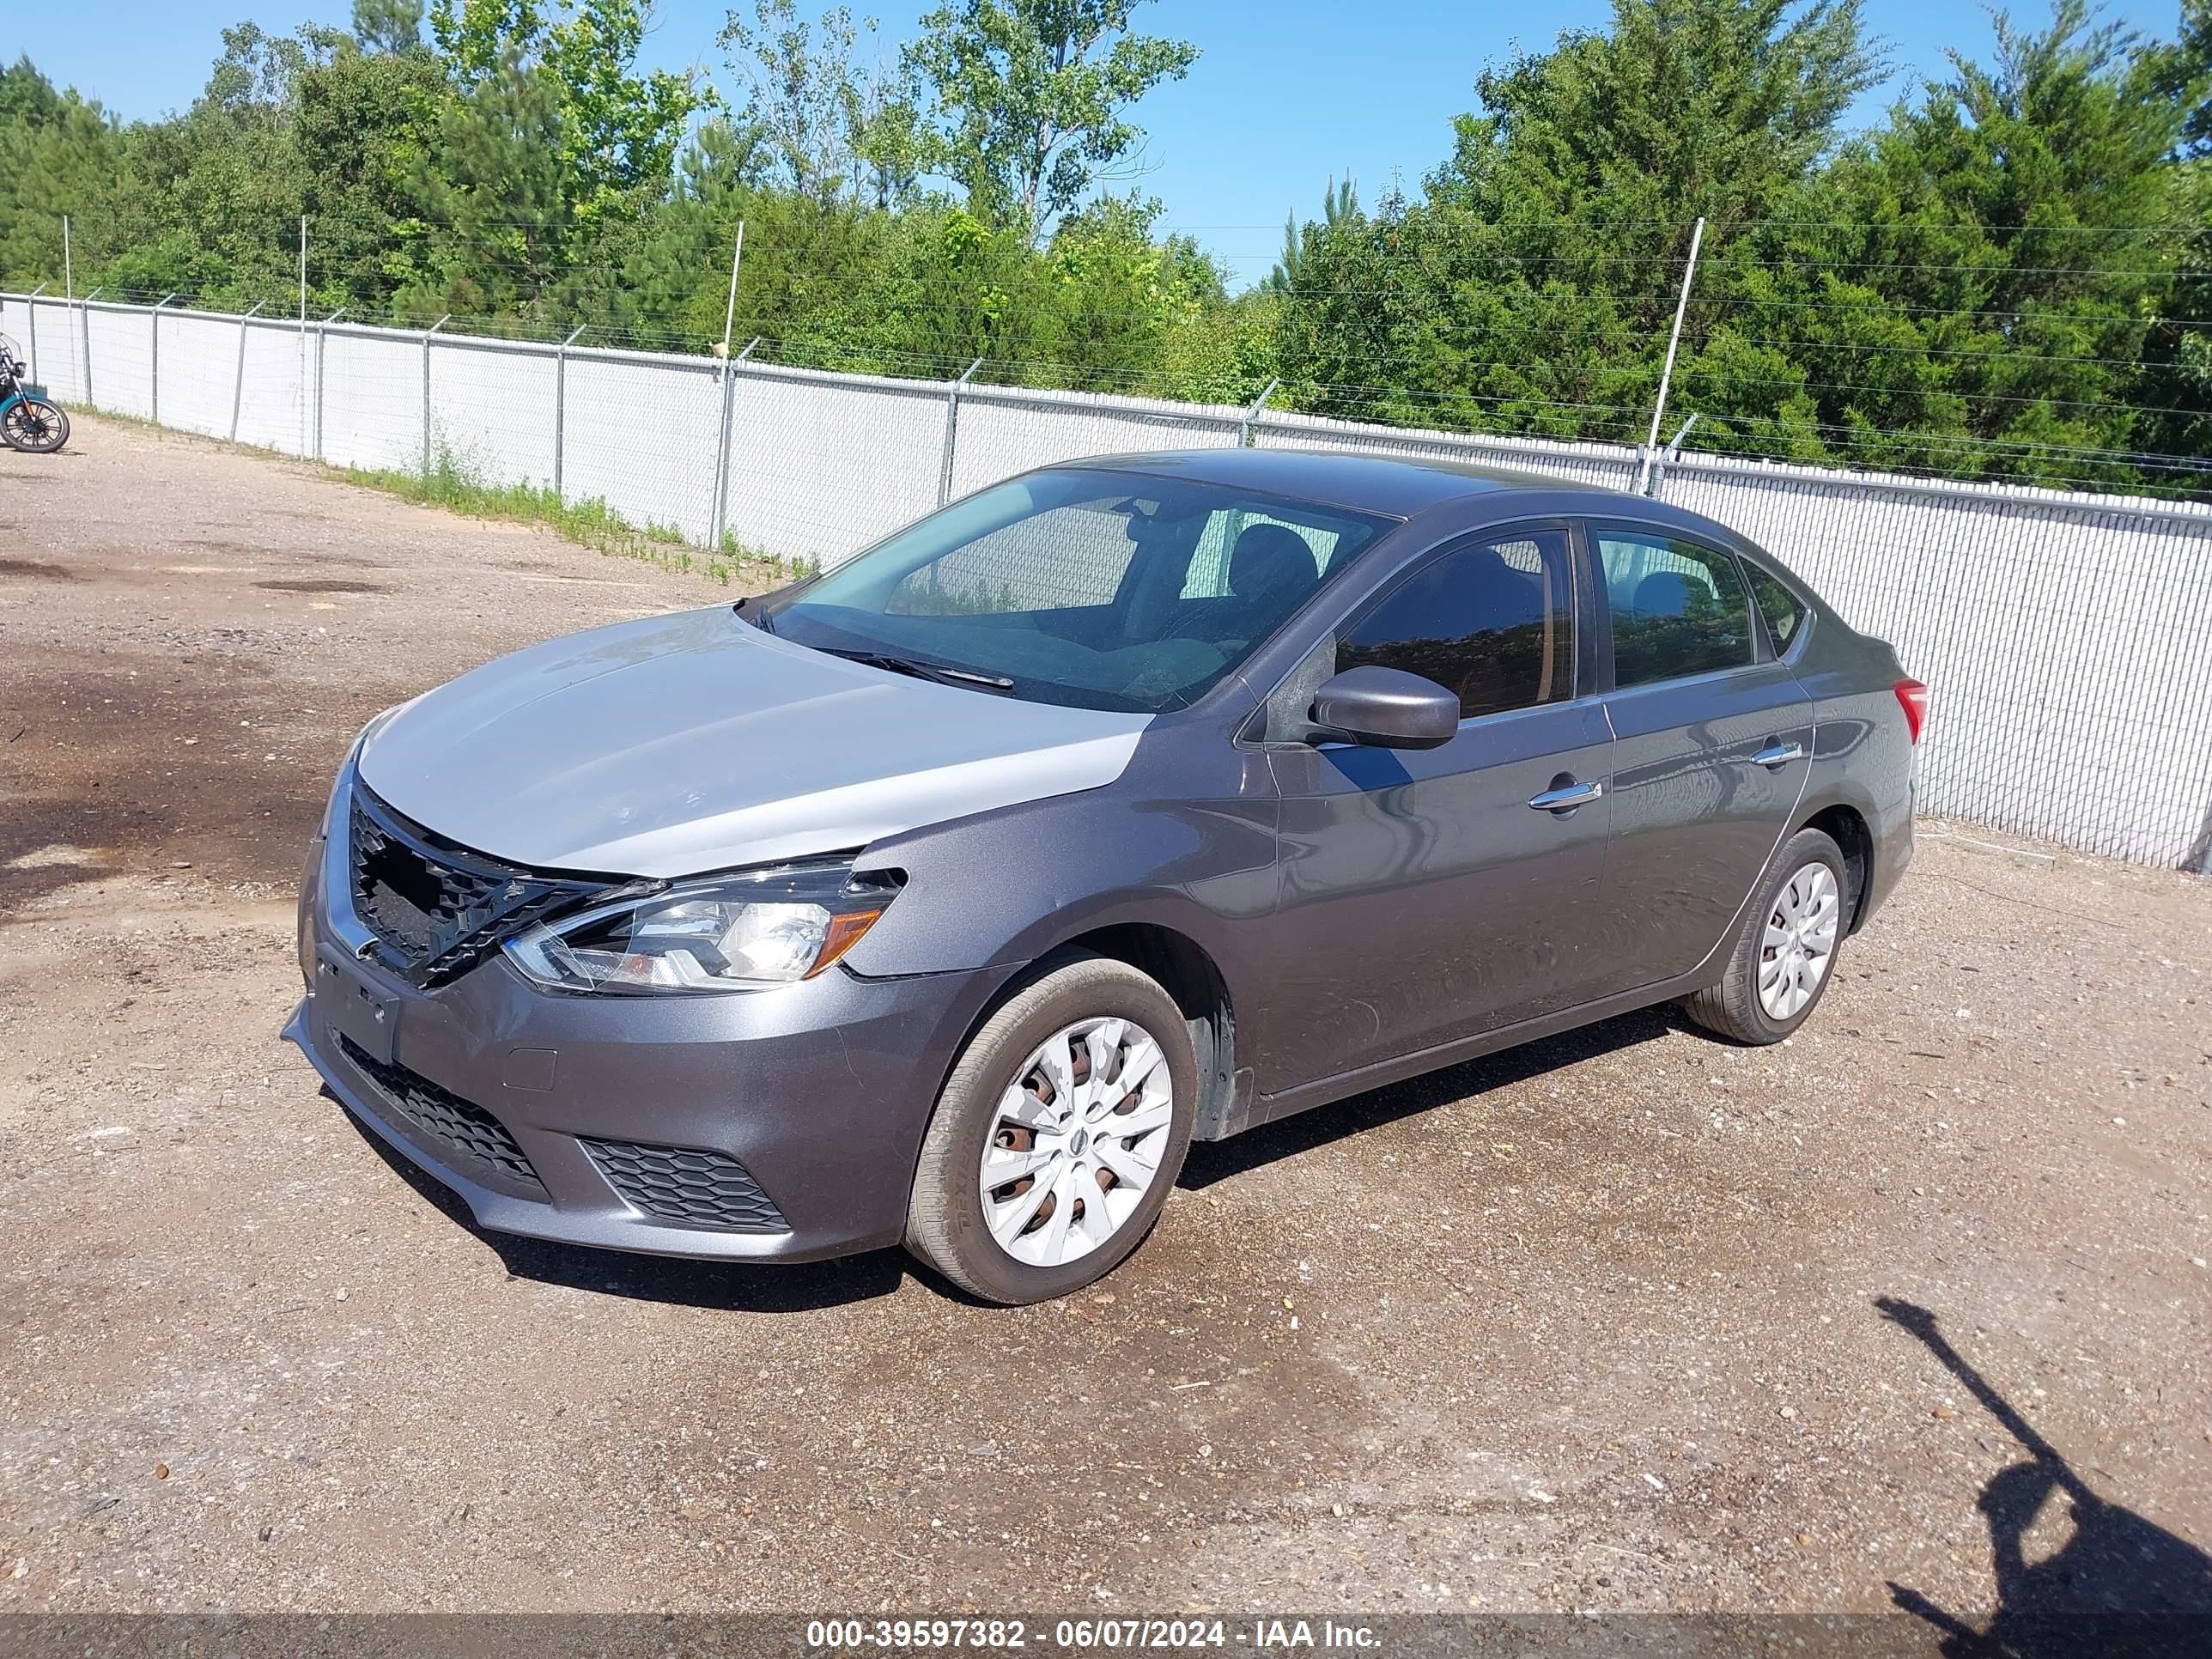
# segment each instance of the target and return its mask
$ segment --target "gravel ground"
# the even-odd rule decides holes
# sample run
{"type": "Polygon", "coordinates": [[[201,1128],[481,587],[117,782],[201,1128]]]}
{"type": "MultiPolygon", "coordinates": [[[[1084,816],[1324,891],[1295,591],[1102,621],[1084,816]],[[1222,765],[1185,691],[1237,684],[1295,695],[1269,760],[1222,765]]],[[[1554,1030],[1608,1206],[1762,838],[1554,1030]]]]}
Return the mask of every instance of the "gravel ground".
{"type": "Polygon", "coordinates": [[[1793,1043],[1757,1053],[1721,1046],[1653,1012],[1364,1097],[1220,1146],[1198,1148],[1153,1239],[1099,1291],[1022,1313],[968,1306],[890,1253],[823,1267],[745,1270],[598,1255],[488,1236],[353,1127],[276,1033],[296,997],[291,892],[329,772],[367,714],[499,652],[603,620],[726,597],[704,581],[393,501],[291,464],[85,417],[67,454],[0,462],[0,1610],[406,1609],[1884,1609],[1897,1586],[1976,1625],[2033,1596],[2061,1607],[2212,1592],[2212,884],[2071,855],[2012,855],[1929,831],[1905,888],[1847,951],[1829,1001],[1793,1043]],[[2019,1547],[2001,1579],[1992,1534],[2019,1547]]]}

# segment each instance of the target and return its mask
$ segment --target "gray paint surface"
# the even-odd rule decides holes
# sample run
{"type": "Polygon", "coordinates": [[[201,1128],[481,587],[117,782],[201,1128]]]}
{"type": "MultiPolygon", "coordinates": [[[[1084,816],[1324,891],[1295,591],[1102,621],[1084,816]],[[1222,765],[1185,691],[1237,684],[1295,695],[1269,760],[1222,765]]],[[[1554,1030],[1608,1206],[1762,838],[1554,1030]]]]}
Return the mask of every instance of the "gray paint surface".
{"type": "MultiPolygon", "coordinates": [[[[902,892],[837,968],[799,987],[694,999],[557,996],[533,990],[497,957],[430,993],[380,981],[398,1014],[398,1060],[498,1115],[546,1166],[551,1205],[471,1187],[399,1125],[380,1122],[388,1139],[460,1189],[488,1225],[666,1253],[819,1255],[896,1240],[920,1138],[968,1032],[1022,971],[1072,941],[1145,938],[1202,970],[1193,994],[1212,1036],[1198,1133],[1217,1137],[1460,1059],[1692,992],[1719,979],[1733,931],[1780,839],[1823,810],[1845,808],[1864,825],[1868,857],[1856,923],[1882,901],[1910,859],[1913,758],[1895,695],[1896,655],[1819,604],[1786,655],[1741,670],[1616,691],[1587,648],[1571,701],[1466,721],[1440,748],[1396,751],[1316,744],[1300,728],[1343,620],[1431,552],[1474,533],[1529,522],[1631,521],[1763,559],[1723,526],[1650,501],[1364,460],[1314,474],[1346,506],[1393,504],[1408,514],[1192,707],[1148,718],[1036,705],[897,677],[772,639],[719,607],[560,640],[487,666],[404,708],[362,745],[361,776],[398,810],[463,846],[546,867],[664,876],[855,847],[860,867],[904,871],[902,892]],[[685,1234],[624,1214],[572,1146],[609,1120],[665,1144],[723,1150],[751,1166],[794,1231],[742,1240],[685,1234]],[[1529,799],[1564,775],[1606,784],[1601,800],[1568,813],[1530,810],[1529,799]],[[512,1048],[556,1051],[552,1088],[515,1091],[504,1066],[512,1048]],[[1803,753],[1771,768],[1751,758],[1781,738],[1803,753]]],[[[356,958],[362,939],[346,896],[341,813],[303,901],[302,952],[356,958]]],[[[1296,495],[1307,457],[1127,457],[1085,465],[1224,475],[1296,495]]],[[[373,1121],[380,1116],[310,997],[293,1032],[341,1097],[373,1121]]],[[[1577,536],[1584,647],[1604,638],[1603,598],[1577,536]]]]}
{"type": "Polygon", "coordinates": [[[649,877],[674,877],[858,847],[914,827],[1110,783],[1125,767],[1148,717],[1038,704],[924,681],[839,659],[767,635],[721,605],[594,629],[501,658],[415,700],[373,736],[359,757],[362,779],[390,805],[453,842],[520,865],[649,877]]]}

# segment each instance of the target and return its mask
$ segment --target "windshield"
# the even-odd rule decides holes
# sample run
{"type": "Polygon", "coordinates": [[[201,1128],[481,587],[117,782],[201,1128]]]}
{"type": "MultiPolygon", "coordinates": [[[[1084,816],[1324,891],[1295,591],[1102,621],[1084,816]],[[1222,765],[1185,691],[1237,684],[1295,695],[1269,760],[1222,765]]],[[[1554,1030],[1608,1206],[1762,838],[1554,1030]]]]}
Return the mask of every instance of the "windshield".
{"type": "Polygon", "coordinates": [[[972,495],[908,528],[770,605],[747,611],[781,636],[829,652],[900,662],[986,692],[1103,709],[1155,713],[1187,706],[1222,678],[1324,582],[1341,572],[1391,521],[1213,484],[1072,469],[1036,473],[972,495]]]}

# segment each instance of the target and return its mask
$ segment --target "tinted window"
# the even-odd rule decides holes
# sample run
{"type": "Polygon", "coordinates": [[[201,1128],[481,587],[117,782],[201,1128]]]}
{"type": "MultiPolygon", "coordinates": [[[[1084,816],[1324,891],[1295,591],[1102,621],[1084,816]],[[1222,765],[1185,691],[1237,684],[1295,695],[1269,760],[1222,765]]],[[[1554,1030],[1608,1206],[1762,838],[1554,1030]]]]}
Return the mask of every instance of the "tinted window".
{"type": "Polygon", "coordinates": [[[1735,558],[1684,542],[1599,529],[1594,531],[1610,605],[1615,686],[1625,687],[1746,665],[1755,659],[1748,602],[1735,558]]]}
{"type": "Polygon", "coordinates": [[[1787,650],[1797,635],[1805,616],[1804,604],[1771,573],[1747,561],[1743,567],[1753,595],[1764,617],[1777,654],[1787,650]]]}
{"type": "Polygon", "coordinates": [[[1340,635],[1336,670],[1374,663],[1422,675],[1457,693],[1464,719],[1565,699],[1572,694],[1571,602],[1565,532],[1546,531],[1448,550],[1415,573],[1340,635]]]}

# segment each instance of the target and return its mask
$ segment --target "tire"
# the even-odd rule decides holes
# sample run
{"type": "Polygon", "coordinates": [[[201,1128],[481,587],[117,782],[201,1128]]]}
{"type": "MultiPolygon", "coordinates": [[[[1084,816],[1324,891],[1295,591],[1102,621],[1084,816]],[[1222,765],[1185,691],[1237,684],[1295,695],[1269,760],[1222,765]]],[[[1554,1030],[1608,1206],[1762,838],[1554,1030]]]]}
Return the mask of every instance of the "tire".
{"type": "Polygon", "coordinates": [[[1789,838],[1770,862],[1734,942],[1721,981],[1686,999],[1682,1006],[1693,1020],[1712,1032],[1745,1044],[1762,1047],[1781,1042],[1805,1023],[1832,983],[1847,928],[1844,910],[1851,896],[1847,867],[1836,842],[1821,831],[1807,829],[1789,838]],[[1808,988],[1803,971],[1792,971],[1792,963],[1808,963],[1812,953],[1790,942],[1790,935],[1815,945],[1825,936],[1827,950],[1808,988]],[[1784,942],[1770,946],[1769,925],[1777,925],[1784,942]],[[1775,986],[1763,989],[1762,975],[1775,968],[1775,986]],[[1815,894],[1825,898],[1825,925],[1821,920],[1815,894]]]}
{"type": "Polygon", "coordinates": [[[1188,1020],[1158,982],[1121,961],[1082,952],[1056,959],[1008,997],[971,1037],[952,1069],[926,1134],[908,1204],[908,1249],[963,1290],[989,1303],[1018,1306],[1072,1293],[1108,1274],[1141,1243],[1170,1193],[1191,1140],[1199,1072],[1188,1020]],[[1044,1160],[1035,1175],[985,1184],[986,1148],[1001,1166],[1044,1160]],[[1013,1246],[1003,1244],[993,1224],[1013,1232],[1013,1246]],[[1133,1206],[1108,1194],[1137,1193],[1133,1206]],[[1150,1166],[1146,1185],[1127,1178],[1150,1166]],[[1154,1061],[1140,1037],[1159,1051],[1154,1061]]]}
{"type": "Polygon", "coordinates": [[[66,412],[46,400],[26,398],[10,405],[0,418],[0,432],[9,446],[23,453],[48,453],[60,450],[67,442],[70,429],[66,412]]]}

